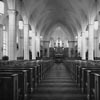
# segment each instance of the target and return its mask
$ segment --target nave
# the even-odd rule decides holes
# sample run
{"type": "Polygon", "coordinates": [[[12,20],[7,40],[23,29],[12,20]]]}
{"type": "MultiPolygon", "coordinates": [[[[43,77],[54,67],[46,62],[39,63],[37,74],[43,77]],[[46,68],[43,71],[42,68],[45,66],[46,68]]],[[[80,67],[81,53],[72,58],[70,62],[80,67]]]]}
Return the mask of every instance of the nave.
{"type": "Polygon", "coordinates": [[[54,63],[54,60],[34,60],[30,61],[0,61],[0,100],[56,100],[54,99],[61,100],[100,100],[100,61],[92,61],[72,60],[63,60],[63,63],[54,63]]]}
{"type": "Polygon", "coordinates": [[[0,100],[41,100],[56,100],[54,99],[63,100],[100,100],[100,41],[100,0],[0,0],[0,100]],[[57,64],[62,63],[64,64],[57,64]]]}
{"type": "Polygon", "coordinates": [[[38,87],[36,88],[34,93],[32,95],[32,100],[87,100],[86,97],[86,95],[82,94],[81,90],[77,85],[76,83],[72,78],[71,74],[66,67],[68,66],[65,66],[61,63],[62,64],[58,63],[56,64],[54,64],[46,74],[44,78],[40,83],[38,87]]]}

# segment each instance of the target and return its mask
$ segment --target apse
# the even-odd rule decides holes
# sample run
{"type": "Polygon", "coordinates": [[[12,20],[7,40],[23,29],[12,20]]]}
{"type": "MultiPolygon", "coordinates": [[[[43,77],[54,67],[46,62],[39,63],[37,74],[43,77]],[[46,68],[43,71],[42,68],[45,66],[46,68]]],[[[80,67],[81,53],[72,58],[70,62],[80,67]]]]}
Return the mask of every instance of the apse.
{"type": "MultiPolygon", "coordinates": [[[[45,35],[44,40],[50,41],[50,44],[54,47],[55,44],[57,46],[59,41],[60,45],[61,46],[68,47],[68,45],[69,47],[68,41],[72,41],[73,40],[74,42],[74,36],[70,34],[68,30],[63,30],[65,29],[60,26],[57,27],[50,31],[48,35],[45,35]]],[[[73,46],[71,45],[70,45],[71,48],[73,46]]]]}

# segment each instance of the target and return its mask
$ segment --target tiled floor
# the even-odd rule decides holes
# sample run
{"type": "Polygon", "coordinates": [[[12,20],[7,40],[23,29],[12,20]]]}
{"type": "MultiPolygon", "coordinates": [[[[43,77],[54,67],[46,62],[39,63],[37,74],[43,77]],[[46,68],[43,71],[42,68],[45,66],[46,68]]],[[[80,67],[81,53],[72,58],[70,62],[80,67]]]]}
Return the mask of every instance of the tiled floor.
{"type": "Polygon", "coordinates": [[[33,100],[86,100],[86,96],[82,94],[80,90],[77,86],[76,84],[72,79],[70,74],[67,70],[63,64],[55,64],[55,65],[51,67],[51,68],[48,72],[45,78],[44,77],[44,81],[43,79],[40,84],[36,90],[34,94],[33,92],[32,99],[33,100]]]}

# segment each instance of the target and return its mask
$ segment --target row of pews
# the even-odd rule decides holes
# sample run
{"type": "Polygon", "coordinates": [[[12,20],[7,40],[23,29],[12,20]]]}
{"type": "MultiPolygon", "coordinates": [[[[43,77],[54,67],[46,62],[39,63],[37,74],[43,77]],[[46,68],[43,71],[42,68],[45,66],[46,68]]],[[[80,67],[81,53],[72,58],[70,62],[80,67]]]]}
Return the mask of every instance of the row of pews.
{"type": "Polygon", "coordinates": [[[31,99],[30,96],[34,92],[41,80],[45,77],[46,73],[49,69],[52,66],[53,62],[52,60],[36,60],[32,61],[0,61],[0,100],[27,100],[31,99]]]}
{"type": "Polygon", "coordinates": [[[67,67],[71,74],[73,79],[75,80],[77,84],[80,88],[81,89],[83,94],[86,94],[87,98],[87,100],[100,100],[100,61],[90,61],[74,60],[68,60],[66,61],[65,59],[64,63],[67,67]]]}

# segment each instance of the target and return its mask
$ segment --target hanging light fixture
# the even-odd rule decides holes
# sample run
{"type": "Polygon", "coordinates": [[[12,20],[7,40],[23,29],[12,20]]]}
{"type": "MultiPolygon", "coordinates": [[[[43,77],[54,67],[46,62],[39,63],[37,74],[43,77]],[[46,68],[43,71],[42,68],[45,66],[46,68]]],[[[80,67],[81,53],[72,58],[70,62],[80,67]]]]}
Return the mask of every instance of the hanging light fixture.
{"type": "Polygon", "coordinates": [[[51,40],[49,43],[49,48],[51,48],[52,47],[51,40]]]}
{"type": "Polygon", "coordinates": [[[29,27],[29,37],[32,37],[32,29],[30,24],[29,27]]]}
{"type": "Polygon", "coordinates": [[[86,29],[85,36],[87,39],[88,37],[88,31],[86,29]]]}
{"type": "Polygon", "coordinates": [[[98,14],[97,11],[97,0],[95,0],[96,4],[96,19],[94,23],[94,29],[97,30],[98,30],[98,27],[99,23],[97,19],[98,14]]]}
{"type": "Polygon", "coordinates": [[[4,4],[3,0],[0,0],[0,15],[3,15],[4,13],[4,4]]]}
{"type": "Polygon", "coordinates": [[[40,39],[43,40],[43,36],[40,36],[40,39]]]}
{"type": "Polygon", "coordinates": [[[32,30],[29,30],[29,37],[32,37],[32,30]]]}
{"type": "Polygon", "coordinates": [[[22,30],[23,28],[23,24],[24,26],[23,21],[21,18],[19,21],[19,29],[22,30]]]}
{"type": "Polygon", "coordinates": [[[97,19],[96,21],[95,19],[94,26],[95,30],[98,30],[98,24],[99,24],[97,19]]]}
{"type": "Polygon", "coordinates": [[[5,25],[3,25],[3,29],[5,32],[6,29],[5,25]]]}

